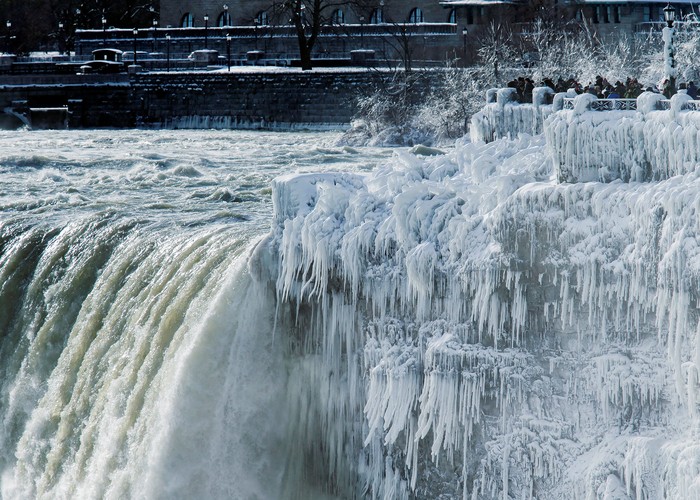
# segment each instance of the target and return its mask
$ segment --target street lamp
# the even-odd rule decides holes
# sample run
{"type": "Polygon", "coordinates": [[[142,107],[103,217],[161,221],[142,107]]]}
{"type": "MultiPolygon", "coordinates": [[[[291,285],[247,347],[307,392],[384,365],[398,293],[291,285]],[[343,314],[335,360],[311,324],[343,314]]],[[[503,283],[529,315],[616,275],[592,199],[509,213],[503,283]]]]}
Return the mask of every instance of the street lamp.
{"type": "Polygon", "coordinates": [[[136,69],[137,61],[137,42],[138,32],[139,32],[137,28],[133,28],[133,60],[134,70],[136,69]]]}
{"type": "Polygon", "coordinates": [[[166,34],[166,48],[167,56],[166,54],[167,60],[167,70],[169,73],[170,69],[170,46],[171,36],[168,32],[168,34],[166,34]]]}
{"type": "Polygon", "coordinates": [[[154,18],[152,21],[153,29],[153,48],[152,52],[156,53],[157,34],[158,20],[154,18]]]}
{"type": "Polygon", "coordinates": [[[260,20],[256,17],[254,20],[254,34],[255,48],[256,52],[258,49],[258,37],[257,30],[260,20]]]}
{"type": "Polygon", "coordinates": [[[106,45],[106,22],[107,22],[104,14],[103,13],[101,20],[103,31],[103,45],[106,45]]]}
{"type": "Polygon", "coordinates": [[[667,77],[667,85],[664,89],[664,93],[668,99],[676,93],[676,83],[677,71],[675,59],[675,51],[673,43],[675,32],[673,25],[675,20],[675,16],[676,12],[674,7],[669,3],[663,10],[664,16],[667,26],[663,28],[664,54],[664,59],[665,73],[667,77]]]}
{"type": "Polygon", "coordinates": [[[63,30],[64,26],[63,22],[59,22],[58,24],[57,43],[57,47],[59,54],[63,53],[62,47],[63,45],[62,41],[63,37],[63,30]]]}
{"type": "MultiPolygon", "coordinates": [[[[75,16],[74,30],[76,31],[78,30],[80,26],[80,22],[81,10],[80,8],[76,8],[75,11],[75,16]]],[[[82,43],[80,43],[78,47],[79,51],[79,55],[82,55],[82,43]]]]}
{"type": "Polygon", "coordinates": [[[365,18],[364,16],[360,16],[359,19],[361,28],[360,32],[361,38],[361,48],[364,49],[364,24],[365,18]]]}
{"type": "Polygon", "coordinates": [[[227,47],[227,58],[228,70],[230,73],[231,65],[231,35],[227,33],[226,37],[227,47]]]}
{"type": "Polygon", "coordinates": [[[11,49],[10,44],[11,36],[10,36],[12,24],[10,20],[6,21],[7,34],[6,39],[6,52],[10,54],[11,49]]]}
{"type": "Polygon", "coordinates": [[[209,48],[208,47],[208,24],[209,18],[208,14],[204,14],[204,20],[205,24],[204,29],[205,49],[209,48]]]}
{"type": "Polygon", "coordinates": [[[223,22],[224,26],[228,27],[232,23],[230,23],[228,11],[229,7],[228,4],[224,4],[223,7],[224,13],[223,22]]]}
{"type": "Polygon", "coordinates": [[[463,46],[464,60],[464,64],[466,67],[467,55],[467,42],[468,30],[467,28],[463,28],[462,32],[463,38],[463,46]]]}

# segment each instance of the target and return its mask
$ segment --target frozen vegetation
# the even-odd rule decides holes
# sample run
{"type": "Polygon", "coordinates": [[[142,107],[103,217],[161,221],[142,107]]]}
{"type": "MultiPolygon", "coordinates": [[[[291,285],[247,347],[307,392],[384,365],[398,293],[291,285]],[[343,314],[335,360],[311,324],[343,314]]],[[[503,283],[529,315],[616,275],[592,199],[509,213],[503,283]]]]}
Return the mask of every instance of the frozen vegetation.
{"type": "MultiPolygon", "coordinates": [[[[442,71],[430,70],[397,71],[392,80],[367,91],[359,100],[357,118],[342,142],[353,145],[404,145],[449,143],[467,133],[471,117],[480,110],[484,94],[489,88],[506,87],[506,83],[518,76],[529,76],[537,85],[545,79],[571,78],[585,85],[601,74],[611,82],[632,77],[638,78],[645,88],[656,85],[660,89],[665,76],[669,74],[662,48],[664,39],[669,33],[650,32],[647,37],[632,39],[623,34],[618,37],[598,38],[585,23],[561,25],[551,18],[518,27],[527,31],[515,34],[508,25],[492,24],[480,38],[475,66],[467,68],[461,67],[462,62],[450,63],[442,71]],[[420,85],[421,80],[432,73],[429,86],[420,85]]],[[[697,64],[700,53],[700,31],[696,22],[676,24],[674,40],[677,82],[700,81],[697,64]]]]}
{"type": "Polygon", "coordinates": [[[560,499],[643,500],[700,498],[699,398],[700,394],[700,240],[699,235],[700,177],[697,171],[696,114],[675,109],[613,115],[617,129],[579,103],[573,111],[554,112],[544,123],[545,135],[518,134],[487,143],[460,140],[447,155],[428,157],[401,152],[374,173],[290,175],[274,181],[275,218],[270,236],[259,244],[253,263],[259,279],[272,284],[285,317],[290,317],[298,362],[290,378],[296,397],[291,417],[309,425],[297,426],[306,469],[325,476],[332,492],[370,498],[560,499]],[[626,162],[647,154],[659,167],[651,177],[621,176],[633,181],[560,183],[558,168],[564,160],[556,146],[568,126],[569,139],[581,140],[581,154],[597,140],[605,141],[590,150],[596,168],[634,171],[626,162]]]}

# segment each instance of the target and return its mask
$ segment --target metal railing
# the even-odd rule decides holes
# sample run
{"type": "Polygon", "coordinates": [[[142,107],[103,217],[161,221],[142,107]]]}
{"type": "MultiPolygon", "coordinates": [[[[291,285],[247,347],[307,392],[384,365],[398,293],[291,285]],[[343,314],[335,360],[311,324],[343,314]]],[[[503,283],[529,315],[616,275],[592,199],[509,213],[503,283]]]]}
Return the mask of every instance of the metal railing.
{"type": "MultiPolygon", "coordinates": [[[[590,111],[637,111],[637,99],[599,99],[590,102],[589,107],[590,111]]],[[[683,103],[681,109],[691,111],[700,111],[700,100],[692,100],[683,103]]],[[[657,110],[671,110],[671,100],[667,99],[658,101],[657,110]]],[[[565,98],[563,104],[563,110],[574,110],[574,98],[565,98]]]]}
{"type": "MultiPolygon", "coordinates": [[[[599,99],[590,103],[590,109],[594,111],[615,111],[619,110],[628,111],[637,111],[637,99],[625,99],[621,98],[619,99],[599,99]]],[[[568,110],[574,110],[574,98],[565,98],[564,100],[563,109],[568,110]]]]}

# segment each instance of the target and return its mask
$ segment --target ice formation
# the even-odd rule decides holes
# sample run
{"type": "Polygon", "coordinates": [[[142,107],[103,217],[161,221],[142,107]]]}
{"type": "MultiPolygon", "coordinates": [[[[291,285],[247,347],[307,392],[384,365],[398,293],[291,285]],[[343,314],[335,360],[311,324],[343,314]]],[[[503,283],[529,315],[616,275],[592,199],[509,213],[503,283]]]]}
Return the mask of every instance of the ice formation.
{"type": "Polygon", "coordinates": [[[559,178],[566,181],[613,180],[619,178],[625,181],[640,181],[664,179],[694,171],[700,161],[700,113],[686,109],[691,99],[684,91],[671,97],[668,110],[659,109],[664,96],[646,91],[638,99],[638,111],[590,111],[590,102],[597,99],[585,93],[574,99],[575,110],[566,110],[552,114],[545,129],[547,141],[551,148],[559,178]]]}
{"type": "Polygon", "coordinates": [[[501,137],[515,137],[520,133],[537,134],[542,133],[544,120],[552,111],[552,104],[547,104],[548,98],[554,92],[548,87],[538,87],[533,90],[533,103],[519,104],[517,100],[517,92],[515,88],[493,89],[487,90],[487,103],[482,110],[474,115],[471,122],[470,133],[472,140],[489,142],[501,137]]]}
{"type": "MultiPolygon", "coordinates": [[[[546,121],[548,146],[543,135],[514,134],[491,142],[461,142],[446,156],[423,158],[399,151],[388,165],[366,175],[332,174],[281,177],[274,184],[275,219],[271,235],[259,245],[255,259],[273,274],[262,277],[270,281],[294,328],[290,338],[299,362],[292,376],[298,421],[305,468],[326,474],[330,492],[372,498],[690,499],[700,497],[698,404],[700,379],[700,324],[698,314],[700,267],[700,176],[696,170],[697,142],[696,113],[665,111],[612,114],[616,127],[604,115],[577,109],[555,113],[546,121]],[[557,178],[567,134],[591,154],[571,172],[588,180],[585,168],[632,172],[628,163],[648,154],[654,176],[627,176],[654,182],[560,183],[557,178]]],[[[519,124],[537,122],[538,106],[490,103],[481,120],[511,112],[519,124]]]]}
{"type": "MultiPolygon", "coordinates": [[[[669,100],[659,93],[645,92],[637,99],[636,110],[615,109],[603,112],[591,110],[600,101],[591,94],[560,93],[554,96],[554,105],[545,104],[551,89],[537,87],[533,93],[533,104],[518,104],[514,89],[493,89],[487,92],[487,105],[472,117],[471,137],[474,142],[489,142],[503,137],[513,138],[522,133],[534,135],[544,133],[552,155],[557,176],[561,181],[574,182],[599,180],[608,182],[617,179],[636,181],[660,180],[694,171],[700,160],[700,113],[695,112],[698,104],[683,89],[669,100]],[[565,98],[573,99],[572,109],[562,109],[565,98]]],[[[608,100],[612,108],[620,100],[608,100]]]]}

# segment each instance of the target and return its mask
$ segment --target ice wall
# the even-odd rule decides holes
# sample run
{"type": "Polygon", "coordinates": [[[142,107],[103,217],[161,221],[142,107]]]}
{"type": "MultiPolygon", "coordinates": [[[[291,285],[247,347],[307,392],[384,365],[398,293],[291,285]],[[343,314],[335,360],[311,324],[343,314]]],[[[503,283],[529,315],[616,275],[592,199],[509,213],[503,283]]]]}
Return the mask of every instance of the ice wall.
{"type": "Polygon", "coordinates": [[[306,467],[326,474],[329,491],[345,496],[377,498],[599,498],[603,499],[690,498],[700,497],[700,469],[697,452],[700,339],[698,320],[700,179],[694,171],[645,184],[599,183],[559,184],[543,136],[460,144],[447,156],[425,159],[401,152],[389,164],[368,175],[289,176],[274,182],[276,220],[271,234],[257,254],[269,266],[279,301],[292,311],[299,368],[291,377],[300,388],[298,419],[313,415],[305,437],[311,441],[306,467]]]}
{"type": "Polygon", "coordinates": [[[533,104],[518,104],[514,89],[490,89],[484,109],[473,116],[470,130],[472,142],[489,142],[499,138],[514,138],[520,133],[535,135],[543,132],[551,150],[558,179],[563,182],[575,182],[597,180],[608,182],[619,178],[625,181],[644,181],[664,179],[693,171],[700,161],[700,121],[699,104],[682,91],[666,102],[661,94],[645,92],[637,99],[637,111],[617,110],[595,111],[598,100],[595,96],[585,93],[580,95],[556,94],[553,105],[545,105],[549,88],[534,89],[533,104]],[[564,97],[574,98],[572,109],[561,109],[564,97]]]}
{"type": "Polygon", "coordinates": [[[516,137],[520,132],[535,135],[541,133],[545,118],[552,112],[552,105],[547,103],[553,92],[549,87],[538,87],[533,90],[532,103],[519,104],[516,90],[512,88],[494,89],[487,91],[487,102],[483,109],[472,116],[470,130],[472,141],[490,142],[498,138],[507,137],[511,138],[516,137]]]}
{"type": "Polygon", "coordinates": [[[570,182],[596,180],[610,181],[618,178],[627,181],[643,181],[665,179],[694,171],[700,162],[700,112],[687,109],[693,102],[688,95],[682,92],[673,96],[667,109],[662,111],[660,103],[663,99],[662,95],[645,91],[638,99],[638,111],[590,111],[590,104],[596,98],[586,94],[576,97],[573,110],[564,110],[552,114],[544,128],[547,141],[552,150],[556,169],[560,180],[570,182]]]}

